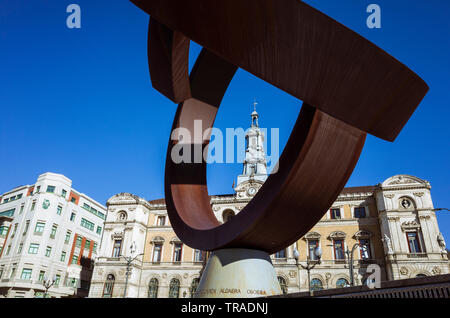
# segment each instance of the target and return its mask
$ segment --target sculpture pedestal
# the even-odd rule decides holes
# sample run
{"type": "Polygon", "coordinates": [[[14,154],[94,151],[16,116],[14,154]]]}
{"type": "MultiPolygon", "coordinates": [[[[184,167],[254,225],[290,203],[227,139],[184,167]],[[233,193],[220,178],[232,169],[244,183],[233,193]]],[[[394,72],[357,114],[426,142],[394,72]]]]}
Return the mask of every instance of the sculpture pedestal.
{"type": "Polygon", "coordinates": [[[196,292],[193,298],[242,298],[261,297],[281,294],[281,289],[273,266],[269,254],[258,250],[233,248],[231,249],[223,249],[214,251],[209,258],[201,278],[196,292]]]}

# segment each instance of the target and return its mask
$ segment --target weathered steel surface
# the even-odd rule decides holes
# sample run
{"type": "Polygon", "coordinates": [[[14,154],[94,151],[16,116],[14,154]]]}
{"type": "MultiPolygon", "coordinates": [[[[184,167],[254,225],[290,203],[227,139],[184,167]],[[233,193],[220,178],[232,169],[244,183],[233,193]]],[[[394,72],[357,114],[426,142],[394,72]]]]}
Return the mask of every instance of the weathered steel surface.
{"type": "MultiPolygon", "coordinates": [[[[230,0],[218,1],[196,0],[187,1],[169,0],[131,0],[151,15],[149,38],[149,63],[153,86],[170,99],[180,103],[175,118],[173,128],[186,128],[194,137],[194,120],[202,120],[203,131],[212,126],[223,96],[237,68],[241,67],[287,92],[305,101],[287,144],[279,160],[277,173],[271,175],[251,202],[233,220],[221,225],[211,211],[206,182],[206,162],[175,164],[170,155],[177,141],[169,142],[166,164],[165,187],[167,209],[173,228],[182,241],[192,247],[203,250],[213,250],[221,248],[251,248],[273,253],[293,243],[317,223],[342,190],[358,160],[367,132],[392,141],[401,130],[429,88],[420,78],[405,66],[371,43],[318,11],[299,1],[251,0],[246,1],[230,0]],[[204,46],[189,78],[187,74],[187,55],[190,38],[204,46]]],[[[209,142],[199,139],[187,145],[194,157],[195,149],[204,149],[209,142]]]]}
{"type": "Polygon", "coordinates": [[[383,139],[393,141],[408,120],[426,93],[428,88],[424,81],[404,65],[370,42],[324,14],[304,3],[296,0],[224,0],[220,1],[202,0],[131,0],[139,7],[148,13],[159,22],[180,33],[230,62],[328,114],[349,124],[383,139]]]}

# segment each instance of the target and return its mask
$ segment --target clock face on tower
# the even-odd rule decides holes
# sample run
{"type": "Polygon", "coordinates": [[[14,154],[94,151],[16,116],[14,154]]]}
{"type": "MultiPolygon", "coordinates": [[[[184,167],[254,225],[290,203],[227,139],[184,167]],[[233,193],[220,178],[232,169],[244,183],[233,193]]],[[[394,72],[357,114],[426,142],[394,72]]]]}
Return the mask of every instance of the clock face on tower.
{"type": "Polygon", "coordinates": [[[248,195],[252,196],[256,193],[256,189],[253,187],[249,187],[247,191],[248,195]]]}

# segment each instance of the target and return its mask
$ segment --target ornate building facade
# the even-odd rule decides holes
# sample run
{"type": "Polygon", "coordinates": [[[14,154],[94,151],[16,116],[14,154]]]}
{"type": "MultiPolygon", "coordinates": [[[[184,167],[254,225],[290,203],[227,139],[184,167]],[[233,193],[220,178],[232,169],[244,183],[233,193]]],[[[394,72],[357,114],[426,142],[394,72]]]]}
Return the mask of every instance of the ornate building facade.
{"type": "MultiPolygon", "coordinates": [[[[372,264],[378,264],[383,281],[449,273],[449,262],[444,239],[440,233],[430,193],[431,186],[428,182],[413,176],[396,175],[377,185],[345,188],[331,207],[317,224],[306,235],[291,246],[271,256],[283,293],[290,293],[308,290],[310,285],[315,289],[343,287],[350,284],[349,256],[353,250],[353,278],[356,285],[366,283],[367,267],[372,264]],[[310,283],[306,272],[301,265],[306,265],[307,259],[316,266],[310,271],[310,283]],[[323,252],[319,263],[314,251],[318,246],[323,252]]],[[[206,253],[186,246],[178,239],[170,225],[164,199],[148,201],[128,193],[121,193],[110,198],[107,203],[108,212],[100,251],[95,263],[89,297],[191,297],[198,284],[206,253]],[[127,263],[121,255],[130,256],[130,272],[127,276],[127,263]],[[133,255],[129,254],[131,244],[135,250],[133,255]]],[[[257,192],[267,178],[266,163],[263,145],[264,137],[258,126],[258,115],[255,110],[252,114],[252,124],[246,135],[247,148],[242,175],[238,176],[234,194],[210,196],[212,210],[220,222],[225,222],[241,211],[257,192]]]]}

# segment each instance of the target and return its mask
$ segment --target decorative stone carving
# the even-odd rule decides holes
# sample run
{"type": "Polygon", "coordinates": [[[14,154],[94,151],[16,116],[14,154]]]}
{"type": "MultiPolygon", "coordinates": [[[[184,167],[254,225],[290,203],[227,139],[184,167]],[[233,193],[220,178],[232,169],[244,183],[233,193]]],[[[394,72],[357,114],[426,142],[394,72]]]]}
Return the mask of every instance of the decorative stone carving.
{"type": "Polygon", "coordinates": [[[408,230],[414,229],[413,230],[420,228],[420,224],[415,221],[416,220],[412,220],[410,221],[406,221],[402,223],[401,227],[403,231],[408,230]]]}
{"type": "Polygon", "coordinates": [[[421,215],[420,214],[419,219],[424,220],[430,219],[430,215],[421,215]]]}
{"type": "Polygon", "coordinates": [[[439,267],[435,267],[432,269],[432,273],[435,275],[440,275],[441,273],[441,269],[439,267]]]}
{"type": "Polygon", "coordinates": [[[111,234],[111,238],[114,240],[115,239],[123,239],[124,233],[122,232],[113,232],[115,233],[111,234]]]}
{"type": "Polygon", "coordinates": [[[309,232],[305,235],[304,236],[304,240],[313,240],[320,239],[321,235],[319,233],[315,232],[309,232]]]}
{"type": "Polygon", "coordinates": [[[213,208],[213,212],[214,210],[216,212],[220,210],[220,207],[218,206],[213,206],[212,210],[213,208]]]}
{"type": "Polygon", "coordinates": [[[101,267],[99,270],[98,268],[97,274],[101,276],[102,274],[103,276],[103,270],[101,267]]]}
{"type": "Polygon", "coordinates": [[[372,235],[372,233],[368,231],[362,230],[361,230],[357,232],[353,235],[353,238],[358,239],[356,240],[361,239],[367,239],[371,237],[372,235]]]}
{"type": "Polygon", "coordinates": [[[400,217],[396,216],[392,217],[388,217],[387,219],[390,221],[399,221],[400,219],[400,217]]]}
{"type": "Polygon", "coordinates": [[[446,253],[446,245],[445,240],[442,234],[443,233],[439,233],[437,236],[437,241],[441,249],[441,251],[442,253],[446,253]]]}
{"type": "Polygon", "coordinates": [[[189,275],[186,273],[183,275],[184,280],[185,279],[187,279],[189,275]]]}
{"type": "Polygon", "coordinates": [[[384,197],[390,199],[391,199],[396,195],[392,194],[384,194],[384,197]]]}
{"type": "Polygon", "coordinates": [[[118,213],[117,217],[117,221],[121,221],[122,222],[127,220],[127,213],[124,211],[122,211],[118,213]]]}
{"type": "Polygon", "coordinates": [[[289,272],[289,277],[294,278],[297,276],[297,271],[293,270],[292,270],[290,271],[289,272]]]}
{"type": "Polygon", "coordinates": [[[387,184],[391,185],[406,184],[417,183],[417,182],[409,178],[403,177],[405,176],[400,175],[400,176],[395,177],[392,181],[387,184]]]}
{"type": "Polygon", "coordinates": [[[424,194],[424,192],[417,192],[413,193],[415,195],[413,196],[422,197],[424,194]]]}
{"type": "Polygon", "coordinates": [[[393,254],[393,250],[390,238],[389,237],[387,234],[384,234],[384,236],[382,240],[385,243],[387,251],[389,252],[387,253],[391,255],[393,254]]]}
{"type": "Polygon", "coordinates": [[[404,275],[404,276],[408,275],[409,271],[406,267],[401,267],[400,270],[400,274],[404,275]]]}
{"type": "Polygon", "coordinates": [[[346,233],[345,233],[341,231],[335,231],[331,233],[328,238],[331,239],[344,239],[346,237],[346,233]]]}

